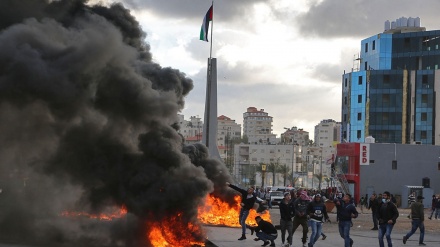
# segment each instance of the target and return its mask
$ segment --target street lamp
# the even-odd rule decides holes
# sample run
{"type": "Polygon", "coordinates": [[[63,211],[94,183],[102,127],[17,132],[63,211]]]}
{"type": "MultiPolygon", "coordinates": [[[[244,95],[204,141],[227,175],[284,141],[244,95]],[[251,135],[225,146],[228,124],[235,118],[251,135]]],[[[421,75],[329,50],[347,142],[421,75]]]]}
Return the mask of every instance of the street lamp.
{"type": "Polygon", "coordinates": [[[322,177],[323,176],[322,169],[322,147],[320,147],[320,178],[319,185],[319,189],[321,192],[322,177]]]}
{"type": "Polygon", "coordinates": [[[262,188],[264,188],[265,174],[266,168],[266,164],[262,164],[262,188]]]}

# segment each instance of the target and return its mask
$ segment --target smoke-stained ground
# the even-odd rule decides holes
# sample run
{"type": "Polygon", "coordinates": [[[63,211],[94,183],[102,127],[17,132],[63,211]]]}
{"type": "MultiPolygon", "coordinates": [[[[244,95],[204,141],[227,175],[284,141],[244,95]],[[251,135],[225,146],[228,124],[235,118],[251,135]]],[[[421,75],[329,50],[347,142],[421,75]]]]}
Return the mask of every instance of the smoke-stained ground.
{"type": "Polygon", "coordinates": [[[181,137],[177,132],[177,113],[184,107],[184,98],[193,88],[192,80],[176,69],[164,68],[153,62],[149,46],[143,42],[145,35],[138,23],[122,5],[116,4],[110,6],[90,5],[84,0],[1,0],[0,5],[0,187],[0,237],[51,246],[151,246],[145,236],[148,229],[145,222],[160,221],[180,213],[182,221],[197,224],[197,207],[210,192],[227,200],[232,198],[224,188],[224,183],[231,180],[225,165],[208,157],[207,149],[202,145],[185,146],[181,137]],[[63,211],[86,211],[92,213],[104,213],[122,204],[128,209],[128,215],[122,219],[105,222],[82,218],[73,219],[60,216],[63,211]]]}

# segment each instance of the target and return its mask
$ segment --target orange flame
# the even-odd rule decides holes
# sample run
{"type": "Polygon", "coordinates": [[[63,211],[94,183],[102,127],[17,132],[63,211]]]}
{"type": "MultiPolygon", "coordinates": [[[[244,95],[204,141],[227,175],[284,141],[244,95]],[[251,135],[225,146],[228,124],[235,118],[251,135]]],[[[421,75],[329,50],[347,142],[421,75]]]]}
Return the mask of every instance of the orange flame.
{"type": "Polygon", "coordinates": [[[205,246],[205,243],[197,240],[204,236],[205,234],[199,225],[195,225],[191,223],[185,224],[181,221],[178,215],[177,217],[159,222],[151,223],[149,229],[148,238],[152,246],[158,247],[179,246],[185,247],[188,246],[205,246]]]}
{"type": "MultiPolygon", "coordinates": [[[[159,247],[180,246],[184,247],[195,246],[205,246],[205,243],[201,241],[206,235],[200,225],[189,223],[183,223],[181,219],[181,214],[158,222],[148,222],[148,232],[145,234],[152,246],[159,247]]],[[[227,203],[211,195],[207,195],[204,205],[198,206],[198,219],[201,223],[213,225],[221,225],[233,227],[240,227],[238,219],[240,208],[240,195],[234,196],[235,204],[231,206],[227,203]]],[[[120,208],[109,214],[102,213],[98,214],[93,214],[82,212],[73,212],[65,211],[61,213],[61,216],[68,217],[86,217],[101,220],[109,221],[116,218],[122,218],[128,213],[125,205],[120,208]]],[[[262,213],[257,213],[255,209],[251,209],[245,224],[255,226],[256,224],[254,218],[258,215],[262,217],[265,221],[271,222],[269,210],[266,210],[262,213]]]]}
{"type": "Polygon", "coordinates": [[[75,212],[65,211],[61,212],[61,216],[74,218],[77,217],[84,217],[101,220],[106,221],[110,221],[116,218],[120,218],[124,217],[127,213],[127,209],[123,204],[120,209],[116,209],[112,212],[108,214],[103,213],[97,214],[92,214],[85,212],[75,212]]]}
{"type": "MultiPolygon", "coordinates": [[[[202,222],[206,224],[217,225],[222,225],[234,227],[240,227],[238,220],[240,208],[240,196],[238,195],[234,197],[235,203],[232,207],[227,203],[222,201],[218,198],[211,195],[208,195],[205,202],[205,205],[200,206],[198,209],[198,219],[202,222]]],[[[255,209],[251,209],[248,217],[245,224],[255,226],[256,224],[254,218],[258,215],[262,217],[266,221],[271,222],[269,210],[266,210],[262,213],[257,213],[255,209]]]]}

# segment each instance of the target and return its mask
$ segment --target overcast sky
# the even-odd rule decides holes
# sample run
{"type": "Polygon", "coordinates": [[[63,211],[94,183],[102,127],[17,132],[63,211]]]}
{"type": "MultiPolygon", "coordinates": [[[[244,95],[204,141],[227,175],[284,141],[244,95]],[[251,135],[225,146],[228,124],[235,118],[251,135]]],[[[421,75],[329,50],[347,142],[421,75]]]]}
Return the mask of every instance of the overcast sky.
{"type": "MultiPolygon", "coordinates": [[[[283,127],[296,126],[310,132],[313,138],[314,126],[324,119],[341,120],[341,77],[344,71],[351,72],[354,56],[360,52],[360,40],[382,32],[386,20],[393,21],[400,17],[420,17],[422,26],[430,30],[440,29],[438,14],[440,1],[434,0],[216,0],[214,6],[213,56],[217,58],[218,82],[218,114],[227,116],[242,124],[244,111],[251,106],[263,109],[273,117],[273,129],[276,134],[283,133],[283,127]]],[[[188,120],[190,116],[200,116],[203,120],[205,98],[206,76],[206,67],[210,44],[199,40],[199,32],[204,17],[212,2],[204,0],[123,0],[124,5],[137,19],[146,33],[146,42],[150,45],[154,61],[165,67],[172,67],[183,72],[194,81],[194,88],[186,99],[186,105],[183,113],[188,120]]]]}

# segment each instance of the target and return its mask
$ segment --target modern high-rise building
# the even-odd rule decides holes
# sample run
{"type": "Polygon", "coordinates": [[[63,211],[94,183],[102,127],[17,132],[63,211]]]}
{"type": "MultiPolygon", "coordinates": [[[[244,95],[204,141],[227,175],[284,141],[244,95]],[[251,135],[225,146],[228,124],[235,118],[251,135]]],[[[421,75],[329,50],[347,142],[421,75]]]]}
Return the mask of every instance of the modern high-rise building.
{"type": "Polygon", "coordinates": [[[392,22],[386,21],[384,32],[372,36],[361,41],[361,47],[360,56],[355,59],[356,65],[349,74],[344,72],[342,80],[342,137],[344,142],[364,142],[366,137],[371,136],[379,143],[391,143],[440,145],[440,107],[436,96],[440,89],[440,30],[426,31],[426,28],[420,26],[420,18],[406,18],[402,17],[392,22]]]}
{"type": "Polygon", "coordinates": [[[255,107],[248,107],[247,112],[243,113],[243,134],[247,137],[250,144],[276,144],[276,135],[272,133],[272,126],[273,118],[266,112],[262,109],[259,110],[255,107]]]}

